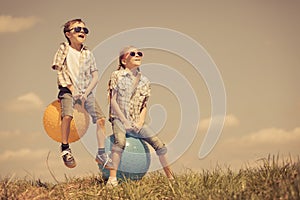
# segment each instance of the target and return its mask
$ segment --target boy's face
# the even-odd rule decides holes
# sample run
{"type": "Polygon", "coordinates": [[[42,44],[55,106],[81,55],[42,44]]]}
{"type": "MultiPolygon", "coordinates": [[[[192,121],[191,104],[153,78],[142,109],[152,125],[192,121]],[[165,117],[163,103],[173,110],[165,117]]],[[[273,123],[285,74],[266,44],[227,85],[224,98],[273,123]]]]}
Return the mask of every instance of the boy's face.
{"type": "Polygon", "coordinates": [[[83,29],[84,28],[86,28],[84,23],[80,22],[76,22],[72,24],[71,24],[69,28],[70,31],[65,33],[67,34],[66,35],[69,39],[72,45],[73,44],[80,44],[84,43],[85,39],[86,41],[86,36],[87,36],[83,29]],[[81,27],[81,28],[80,32],[76,32],[75,29],[75,28],[79,29],[76,27],[81,27]]]}
{"type": "Polygon", "coordinates": [[[142,52],[135,48],[130,48],[132,49],[129,49],[126,53],[124,57],[123,62],[125,64],[126,68],[132,69],[132,68],[140,66],[142,61],[142,56],[143,56],[142,52]]]}

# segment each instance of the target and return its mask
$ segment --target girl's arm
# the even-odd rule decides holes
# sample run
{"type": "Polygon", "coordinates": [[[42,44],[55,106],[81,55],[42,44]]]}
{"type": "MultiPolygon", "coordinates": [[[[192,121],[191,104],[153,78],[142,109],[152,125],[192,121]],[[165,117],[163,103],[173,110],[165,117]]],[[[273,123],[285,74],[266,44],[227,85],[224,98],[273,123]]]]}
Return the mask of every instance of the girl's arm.
{"type": "Polygon", "coordinates": [[[145,120],[147,112],[147,108],[145,105],[142,109],[141,114],[140,112],[140,117],[138,122],[134,124],[134,130],[135,132],[139,132],[142,127],[143,127],[145,120]]]}
{"type": "Polygon", "coordinates": [[[112,90],[111,105],[111,109],[113,109],[117,115],[117,116],[123,124],[126,131],[130,131],[133,130],[133,127],[131,122],[127,119],[126,118],[122,112],[116,100],[117,94],[114,90],[112,90]]]}

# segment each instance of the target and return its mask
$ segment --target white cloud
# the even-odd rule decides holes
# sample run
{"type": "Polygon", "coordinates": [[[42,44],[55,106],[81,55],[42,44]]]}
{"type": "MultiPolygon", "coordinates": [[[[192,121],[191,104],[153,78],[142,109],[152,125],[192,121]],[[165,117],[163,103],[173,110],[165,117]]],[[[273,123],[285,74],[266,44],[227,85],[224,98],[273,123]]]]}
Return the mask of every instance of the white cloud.
{"type": "MultiPolygon", "coordinates": [[[[201,119],[199,130],[202,131],[206,131],[208,128],[211,122],[215,123],[210,125],[221,125],[222,121],[222,117],[218,116],[214,118],[214,120],[211,119],[213,118],[206,118],[202,120],[201,119]]],[[[235,115],[231,114],[225,116],[224,127],[225,128],[238,126],[239,125],[239,121],[237,117],[235,115]]]]}
{"type": "Polygon", "coordinates": [[[6,105],[5,108],[7,111],[18,112],[22,112],[36,110],[41,110],[43,107],[43,102],[38,95],[32,92],[30,92],[15,98],[17,99],[13,100],[6,105]]]}
{"type": "Polygon", "coordinates": [[[238,160],[242,163],[249,160],[254,159],[258,159],[264,157],[268,155],[276,155],[278,154],[283,155],[287,155],[300,156],[300,144],[299,146],[300,138],[300,126],[291,130],[287,130],[276,128],[268,128],[259,130],[251,133],[220,140],[216,146],[213,152],[215,157],[226,160],[230,163],[232,159],[238,160]]]}
{"type": "MultiPolygon", "coordinates": [[[[12,139],[16,137],[20,137],[22,135],[21,131],[17,129],[18,130],[9,131],[5,130],[7,131],[1,130],[0,132],[0,136],[1,140],[5,139],[7,138],[12,139]]],[[[1,141],[0,143],[1,145],[1,141]]]]}
{"type": "Polygon", "coordinates": [[[43,149],[37,150],[33,150],[26,148],[21,148],[23,149],[13,150],[6,150],[0,154],[0,162],[6,162],[17,161],[21,163],[21,160],[34,160],[34,158],[39,158],[44,156],[47,155],[47,150],[43,149]]]}
{"type": "Polygon", "coordinates": [[[274,146],[275,145],[288,145],[293,143],[296,141],[297,143],[300,142],[300,127],[299,129],[298,127],[294,129],[289,131],[282,129],[275,128],[271,128],[263,129],[245,136],[240,139],[240,141],[246,143],[246,141],[248,145],[253,145],[257,146],[263,144],[267,146],[268,145],[274,146]]]}
{"type": "Polygon", "coordinates": [[[0,33],[18,32],[21,31],[26,30],[32,27],[38,23],[41,20],[36,17],[33,16],[29,17],[15,17],[7,15],[1,15],[0,18],[0,33]]]}

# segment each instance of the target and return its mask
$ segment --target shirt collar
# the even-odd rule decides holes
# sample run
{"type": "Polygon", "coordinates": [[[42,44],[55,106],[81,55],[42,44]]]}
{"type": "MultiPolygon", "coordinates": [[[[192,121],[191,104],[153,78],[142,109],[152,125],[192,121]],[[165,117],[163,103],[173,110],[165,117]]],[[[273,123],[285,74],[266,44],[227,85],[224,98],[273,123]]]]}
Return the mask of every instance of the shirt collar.
{"type": "MultiPolygon", "coordinates": [[[[127,68],[126,68],[124,69],[123,70],[123,76],[132,76],[133,75],[131,71],[127,68]]],[[[141,73],[139,67],[138,69],[138,73],[141,73]]]]}
{"type": "MultiPolygon", "coordinates": [[[[62,43],[64,44],[65,48],[66,49],[70,47],[70,44],[67,42],[62,43]]],[[[87,46],[83,44],[81,50],[81,51],[86,50],[88,50],[88,47],[87,46]]]]}

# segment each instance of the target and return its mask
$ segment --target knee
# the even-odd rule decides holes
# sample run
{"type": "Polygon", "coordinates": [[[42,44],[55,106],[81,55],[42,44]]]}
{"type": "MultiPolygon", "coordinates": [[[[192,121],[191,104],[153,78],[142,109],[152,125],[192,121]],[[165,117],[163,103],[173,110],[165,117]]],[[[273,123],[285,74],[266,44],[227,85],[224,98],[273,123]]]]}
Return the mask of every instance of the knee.
{"type": "Polygon", "coordinates": [[[125,142],[115,142],[111,149],[113,152],[118,152],[122,153],[124,151],[125,147],[125,142]]]}
{"type": "Polygon", "coordinates": [[[156,150],[156,154],[159,156],[164,155],[167,153],[167,148],[164,144],[164,146],[156,150]]]}
{"type": "Polygon", "coordinates": [[[66,115],[62,117],[62,120],[65,121],[69,121],[70,122],[71,121],[73,117],[68,115],[66,115]]]}
{"type": "Polygon", "coordinates": [[[98,119],[97,122],[97,126],[101,127],[99,128],[104,128],[105,126],[105,118],[100,118],[102,119],[98,119]]]}
{"type": "Polygon", "coordinates": [[[126,142],[126,140],[115,140],[114,145],[112,147],[112,151],[117,152],[123,152],[125,148],[126,142]]]}

